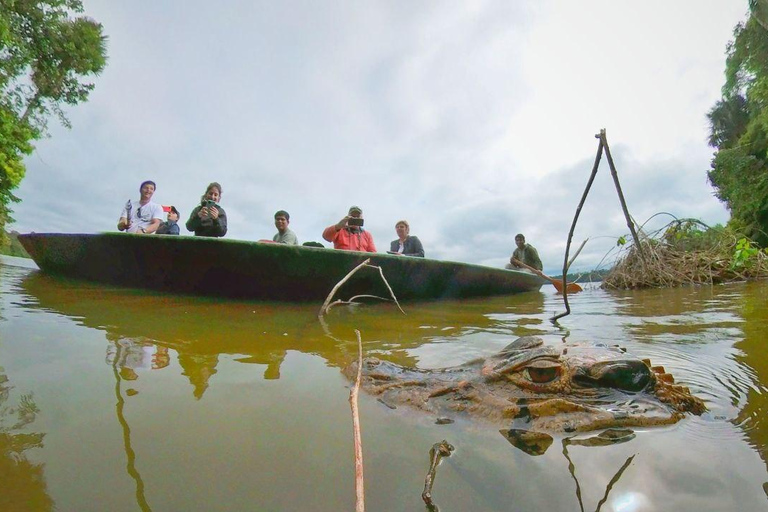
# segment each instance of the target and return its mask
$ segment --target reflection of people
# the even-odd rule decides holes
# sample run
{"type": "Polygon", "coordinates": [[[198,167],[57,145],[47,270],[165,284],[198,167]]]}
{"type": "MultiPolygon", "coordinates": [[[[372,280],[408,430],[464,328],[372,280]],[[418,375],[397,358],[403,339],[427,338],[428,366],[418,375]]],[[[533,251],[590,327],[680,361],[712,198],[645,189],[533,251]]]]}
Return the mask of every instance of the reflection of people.
{"type": "Polygon", "coordinates": [[[275,213],[274,218],[275,225],[278,231],[273,237],[273,241],[290,245],[298,245],[298,241],[296,236],[293,231],[288,228],[290,221],[290,215],[285,210],[280,210],[275,213]]]}
{"type": "Polygon", "coordinates": [[[115,344],[107,345],[106,363],[120,368],[120,375],[125,380],[136,380],[138,377],[137,370],[150,370],[161,369],[167,367],[170,362],[170,358],[167,347],[158,346],[153,344],[125,338],[115,340],[115,344]]]}
{"type": "Polygon", "coordinates": [[[220,201],[222,193],[221,185],[217,182],[213,182],[208,185],[205,193],[201,199],[201,204],[193,209],[187,222],[186,226],[189,231],[194,231],[195,236],[216,237],[223,237],[227,231],[227,222],[225,210],[217,203],[220,201]]]}
{"type": "Polygon", "coordinates": [[[162,221],[162,207],[158,204],[150,201],[157,186],[153,181],[147,180],[140,185],[140,198],[138,201],[128,200],[121,213],[117,226],[119,232],[124,230],[130,233],[154,233],[162,221]]]}
{"type": "Polygon", "coordinates": [[[365,252],[376,252],[376,248],[371,234],[363,229],[363,216],[361,208],[353,206],[348,210],[348,215],[343,218],[337,223],[326,228],[323,232],[323,238],[328,241],[333,243],[335,249],[362,251],[365,252]]]}
{"type": "Polygon", "coordinates": [[[518,234],[515,236],[515,240],[517,247],[510,259],[510,263],[505,267],[509,269],[519,268],[522,267],[514,261],[518,260],[540,271],[543,270],[543,265],[536,249],[529,244],[526,244],[524,234],[518,234]]]}
{"type": "Polygon", "coordinates": [[[409,223],[405,220],[399,220],[395,226],[398,239],[391,242],[390,253],[395,254],[409,256],[424,257],[425,255],[423,247],[418,237],[409,235],[409,223]]]}
{"type": "Polygon", "coordinates": [[[183,370],[182,375],[187,376],[190,382],[193,386],[193,394],[196,399],[200,400],[208,387],[210,378],[217,373],[218,354],[206,354],[184,353],[178,352],[178,361],[183,370]]]}
{"type": "Polygon", "coordinates": [[[167,217],[167,221],[160,224],[155,234],[180,235],[180,229],[177,223],[179,219],[179,213],[175,206],[170,206],[167,217]]]}

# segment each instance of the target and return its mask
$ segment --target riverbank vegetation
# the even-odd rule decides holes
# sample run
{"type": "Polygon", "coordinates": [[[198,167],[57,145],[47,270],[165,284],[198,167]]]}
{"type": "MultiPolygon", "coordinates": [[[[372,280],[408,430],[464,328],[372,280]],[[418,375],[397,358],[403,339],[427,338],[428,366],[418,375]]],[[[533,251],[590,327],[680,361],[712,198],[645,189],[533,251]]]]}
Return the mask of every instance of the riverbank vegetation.
{"type": "Polygon", "coordinates": [[[17,257],[30,258],[30,256],[18,240],[18,232],[12,231],[9,233],[5,233],[6,237],[6,243],[4,244],[0,243],[0,254],[17,257]]]}
{"type": "Polygon", "coordinates": [[[710,126],[709,144],[716,149],[708,177],[718,197],[732,214],[727,226],[708,227],[697,219],[676,219],[658,231],[649,235],[642,233],[640,237],[627,244],[620,240],[621,252],[614,267],[603,281],[603,287],[624,289],[631,288],[679,286],[685,284],[710,284],[728,281],[768,277],[768,159],[768,29],[768,3],[763,0],[751,0],[749,18],[734,27],[734,38],[727,46],[725,78],[721,98],[707,114],[710,126]]]}
{"type": "Polygon", "coordinates": [[[81,0],[0,0],[0,246],[8,246],[4,226],[11,221],[11,204],[20,200],[12,193],[20,184],[27,170],[22,160],[34,150],[33,142],[45,136],[48,118],[55,115],[68,128],[69,123],[62,109],[66,105],[74,105],[86,101],[94,85],[83,80],[100,73],[106,63],[106,38],[102,33],[102,25],[87,17],[72,17],[72,13],[83,13],[81,0]]]}
{"type": "Polygon", "coordinates": [[[734,27],[734,40],[728,44],[725,75],[726,79],[722,91],[722,97],[708,113],[710,128],[709,144],[717,149],[707,177],[715,189],[717,197],[725,203],[731,214],[729,225],[733,230],[742,232],[761,247],[768,247],[768,65],[768,3],[763,0],[750,0],[750,18],[734,27]]]}
{"type": "Polygon", "coordinates": [[[671,287],[689,284],[714,284],[724,282],[768,277],[768,250],[762,249],[747,237],[729,227],[716,226],[710,227],[696,219],[676,219],[650,235],[640,231],[640,245],[620,239],[621,251],[614,266],[603,281],[603,288],[624,289],[655,287],[671,287]]]}

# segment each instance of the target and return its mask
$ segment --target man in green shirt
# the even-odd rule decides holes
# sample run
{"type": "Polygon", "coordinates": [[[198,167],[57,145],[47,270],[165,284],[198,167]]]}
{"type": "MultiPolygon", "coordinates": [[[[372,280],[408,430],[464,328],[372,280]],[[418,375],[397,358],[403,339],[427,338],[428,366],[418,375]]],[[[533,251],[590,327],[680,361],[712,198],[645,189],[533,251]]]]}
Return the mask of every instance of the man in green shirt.
{"type": "Polygon", "coordinates": [[[524,234],[517,234],[515,237],[515,241],[517,246],[510,260],[510,264],[506,267],[511,269],[520,268],[520,266],[514,260],[518,260],[540,271],[543,270],[543,265],[536,249],[531,244],[526,244],[524,234]]]}
{"type": "Polygon", "coordinates": [[[280,210],[274,214],[275,225],[278,231],[273,238],[273,242],[284,243],[290,245],[298,245],[297,237],[288,227],[290,219],[290,215],[285,210],[280,210]]]}

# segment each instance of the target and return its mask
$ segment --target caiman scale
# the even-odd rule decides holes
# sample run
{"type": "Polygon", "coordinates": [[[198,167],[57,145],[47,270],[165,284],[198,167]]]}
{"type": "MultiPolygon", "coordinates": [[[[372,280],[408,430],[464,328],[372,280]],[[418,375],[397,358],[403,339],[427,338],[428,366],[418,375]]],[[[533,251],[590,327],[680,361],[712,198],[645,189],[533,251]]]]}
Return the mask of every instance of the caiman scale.
{"type": "MultiPolygon", "coordinates": [[[[375,358],[366,358],[363,362],[361,387],[390,407],[409,406],[429,413],[442,420],[464,417],[483,419],[511,429],[503,432],[505,436],[513,432],[582,432],[612,428],[664,425],[678,422],[686,413],[701,414],[707,409],[700,399],[692,395],[688,388],[674,383],[674,378],[661,367],[651,366],[650,361],[629,357],[622,348],[599,345],[583,345],[560,342],[546,343],[541,337],[527,336],[518,339],[491,357],[474,360],[460,366],[431,370],[407,368],[375,358]]],[[[358,369],[356,361],[345,369],[345,376],[353,380],[358,369]]]]}

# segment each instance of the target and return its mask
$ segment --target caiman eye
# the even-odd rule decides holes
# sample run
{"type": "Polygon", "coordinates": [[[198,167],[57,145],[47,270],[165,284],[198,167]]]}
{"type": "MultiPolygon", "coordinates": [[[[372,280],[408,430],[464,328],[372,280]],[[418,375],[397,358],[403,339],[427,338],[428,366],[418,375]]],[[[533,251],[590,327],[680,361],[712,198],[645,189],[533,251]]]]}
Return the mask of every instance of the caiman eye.
{"type": "Polygon", "coordinates": [[[537,384],[545,384],[556,380],[560,375],[561,368],[559,364],[542,361],[533,364],[525,368],[525,374],[530,381],[537,384]]]}

